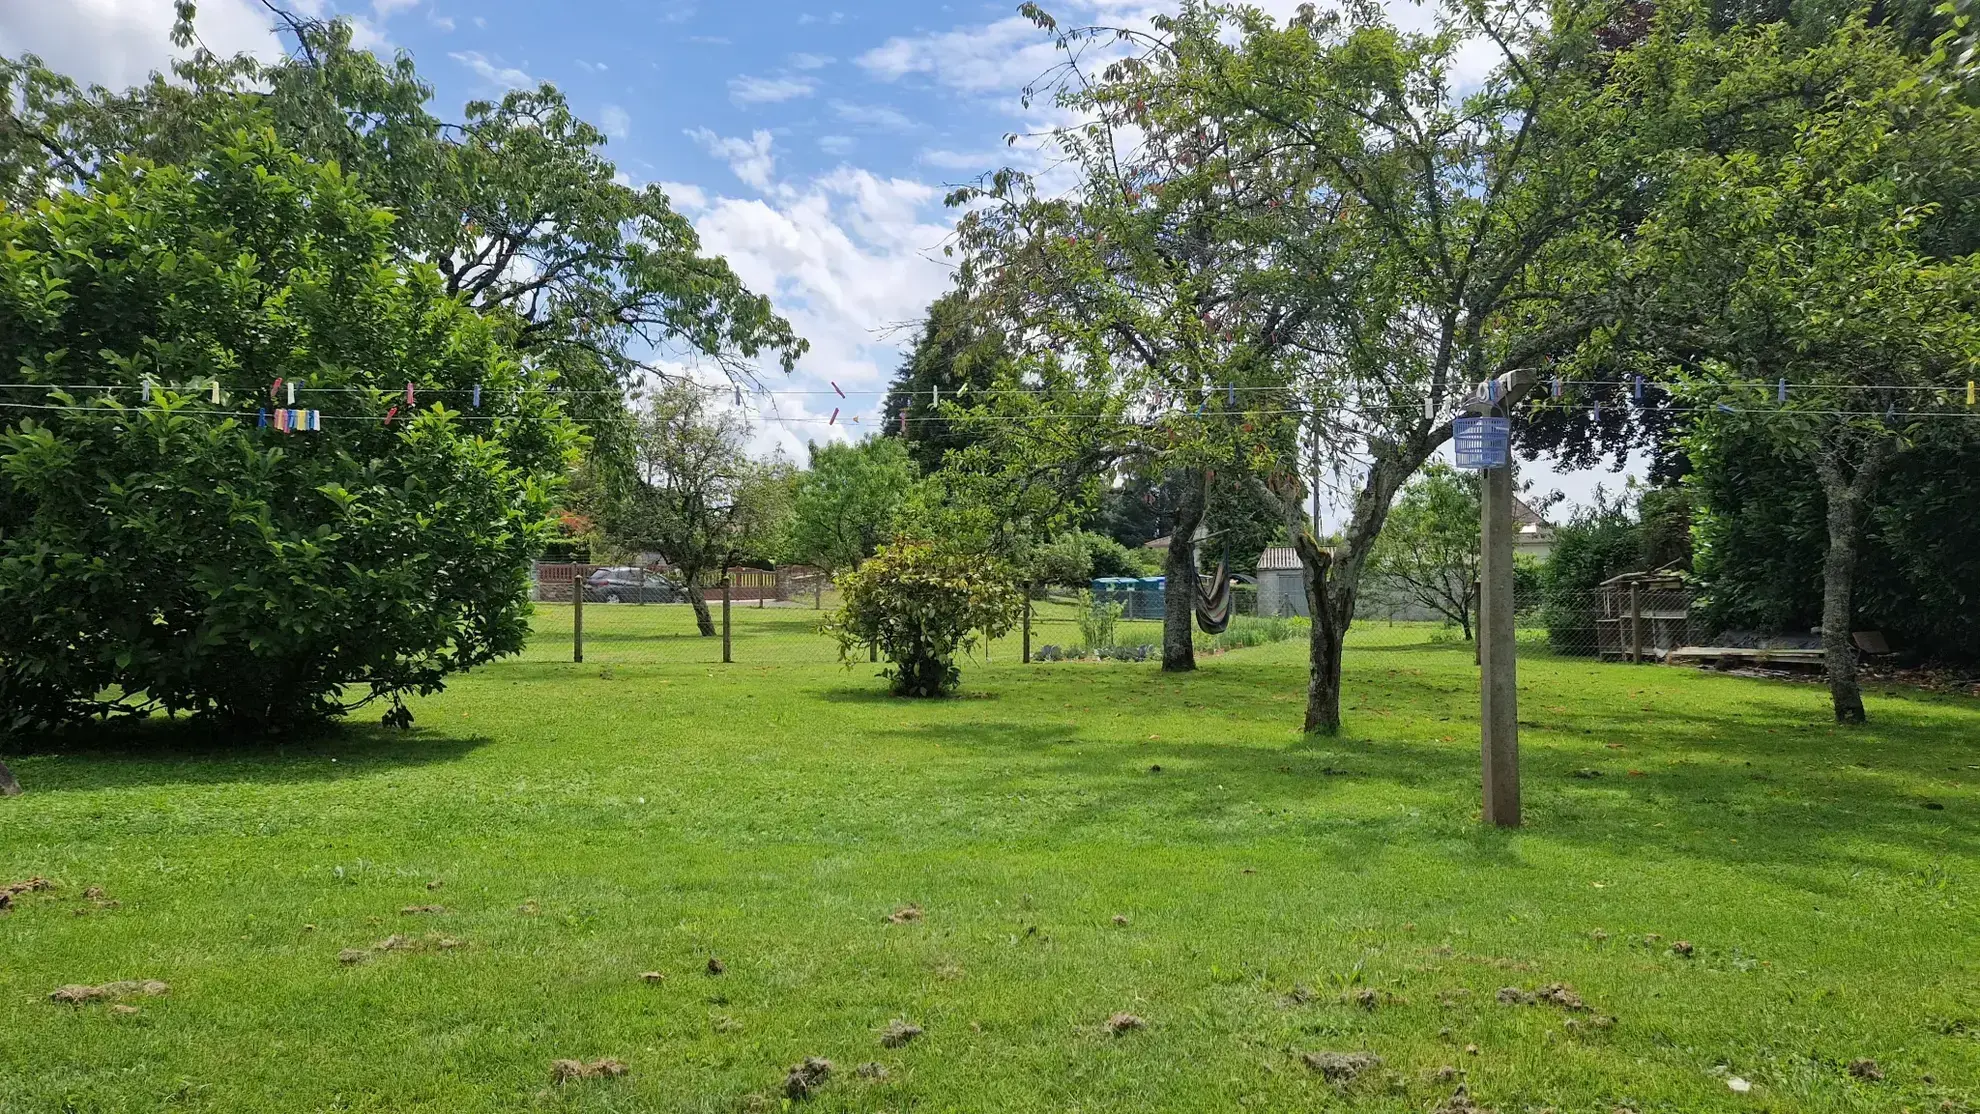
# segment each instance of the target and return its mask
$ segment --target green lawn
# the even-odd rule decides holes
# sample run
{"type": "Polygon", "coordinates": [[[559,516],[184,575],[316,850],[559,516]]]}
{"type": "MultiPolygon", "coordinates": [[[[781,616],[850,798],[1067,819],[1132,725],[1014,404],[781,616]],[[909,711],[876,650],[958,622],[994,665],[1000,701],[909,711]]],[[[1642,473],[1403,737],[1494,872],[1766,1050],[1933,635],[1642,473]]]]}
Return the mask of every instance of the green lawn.
{"type": "MultiPolygon", "coordinates": [[[[1477,826],[1476,683],[1468,646],[1432,642],[1422,627],[1362,628],[1348,656],[1349,735],[1320,743],[1298,737],[1304,646],[1290,642],[1209,659],[1195,676],[1167,677],[1150,665],[1021,665],[1000,646],[953,701],[889,700],[871,672],[792,651],[782,664],[636,664],[638,645],[579,667],[547,641],[418,705],[410,735],[358,727],[308,742],[224,746],[163,732],[15,759],[29,795],[0,803],[0,883],[42,874],[58,884],[0,916],[0,1111],[730,1111],[779,1107],[787,1068],[810,1055],[838,1066],[805,1106],[818,1110],[1433,1110],[1464,1080],[1477,1104],[1504,1112],[1980,1110],[1980,703],[1910,694],[1873,693],[1869,729],[1833,729],[1820,688],[1534,656],[1522,660],[1527,829],[1509,834],[1477,826]],[[133,999],[134,1013],[48,1001],[60,984],[163,979],[170,994],[133,999]],[[1365,1050],[1384,1062],[1340,1088],[1303,1064],[1302,1052],[1365,1050]],[[551,1084],[553,1059],[607,1057],[629,1064],[625,1077],[551,1084]],[[1592,1008],[1500,1004],[1495,992],[1560,982],[1592,1008]],[[882,1048],[877,1033],[897,1017],[927,1030],[904,1048],[882,1048]],[[1146,1023],[1116,1036],[1105,1025],[1119,1011],[1146,1023]],[[1860,1057],[1878,1061],[1881,1083],[1849,1073],[1860,1057]],[[883,919],[906,902],[925,911],[908,924],[883,919]]],[[[750,617],[751,637],[800,646],[809,611],[750,617]]]]}

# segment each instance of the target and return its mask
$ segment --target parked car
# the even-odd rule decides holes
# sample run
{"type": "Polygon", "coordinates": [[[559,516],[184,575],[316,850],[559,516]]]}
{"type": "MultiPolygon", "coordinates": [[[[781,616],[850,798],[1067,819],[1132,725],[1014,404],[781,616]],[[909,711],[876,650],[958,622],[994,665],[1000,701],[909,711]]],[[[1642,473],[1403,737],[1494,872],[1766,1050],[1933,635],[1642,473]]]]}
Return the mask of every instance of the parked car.
{"type": "Polygon", "coordinates": [[[586,602],[615,604],[625,602],[670,603],[681,602],[685,597],[679,586],[664,575],[634,567],[607,567],[597,569],[587,577],[584,590],[586,602]]]}

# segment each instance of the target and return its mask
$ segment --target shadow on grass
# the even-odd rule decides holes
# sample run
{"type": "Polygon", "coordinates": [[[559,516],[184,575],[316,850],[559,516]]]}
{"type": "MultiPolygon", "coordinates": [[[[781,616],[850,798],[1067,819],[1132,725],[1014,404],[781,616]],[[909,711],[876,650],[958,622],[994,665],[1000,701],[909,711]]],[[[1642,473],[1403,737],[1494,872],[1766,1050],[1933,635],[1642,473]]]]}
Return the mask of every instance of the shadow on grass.
{"type": "MultiPolygon", "coordinates": [[[[1907,873],[1940,856],[1980,856],[1980,833],[1971,773],[1949,788],[1939,778],[1973,760],[1978,707],[1899,697],[1883,708],[1870,729],[1842,730],[1822,723],[1820,702],[1798,686],[1662,675],[1590,664],[1603,672],[1592,681],[1573,673],[1538,676],[1522,700],[1527,837],[1613,856],[1772,867],[1781,880],[1810,892],[1827,892],[1858,867],[1907,873]],[[1630,689],[1667,687],[1654,710],[1641,708],[1630,689]]],[[[1298,736],[1296,700],[1261,709],[1257,695],[1286,685],[1279,672],[1242,662],[1190,676],[1095,672],[1071,705],[1035,699],[1066,692],[1010,678],[996,722],[941,715],[936,722],[875,733],[946,745],[990,759],[991,772],[958,771],[957,792],[984,797],[1061,793],[1066,804],[1040,823],[1095,833],[1142,832],[1150,838],[1239,843],[1271,830],[1311,841],[1317,853],[1345,861],[1425,838],[1463,847],[1466,861],[1511,861],[1515,837],[1478,826],[1477,711],[1451,702],[1476,699],[1462,670],[1387,670],[1367,650],[1350,689],[1362,706],[1340,738],[1298,736]],[[1176,718],[1182,707],[1208,710],[1179,731],[1176,718]],[[1124,716],[1127,724],[1092,720],[1095,710],[1124,716]],[[1398,711],[1387,729],[1380,712],[1398,711]]]]}
{"type": "Polygon", "coordinates": [[[458,760],[493,741],[484,735],[460,736],[416,727],[406,731],[374,725],[339,723],[281,735],[231,733],[206,724],[157,719],[88,726],[11,742],[8,759],[27,792],[36,794],[132,787],[203,785],[238,783],[281,784],[340,779],[383,769],[424,766],[458,760]]]}

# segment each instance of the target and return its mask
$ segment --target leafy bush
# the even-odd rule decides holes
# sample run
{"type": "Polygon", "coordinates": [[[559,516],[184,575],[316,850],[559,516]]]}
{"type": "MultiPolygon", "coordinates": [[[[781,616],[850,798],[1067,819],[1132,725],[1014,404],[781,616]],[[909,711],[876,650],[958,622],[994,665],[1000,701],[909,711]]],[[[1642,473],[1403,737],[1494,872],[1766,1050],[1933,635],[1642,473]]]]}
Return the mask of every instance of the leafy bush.
{"type": "Polygon", "coordinates": [[[1135,645],[1115,645],[1103,646],[1096,651],[1095,656],[1102,660],[1112,660],[1138,662],[1144,662],[1157,652],[1152,644],[1137,644],[1135,645]]]}
{"type": "Polygon", "coordinates": [[[955,654],[972,646],[981,633],[993,638],[1009,631],[1023,612],[1024,598],[1009,567],[994,558],[945,550],[925,542],[905,542],[880,548],[874,557],[836,579],[843,602],[826,627],[839,641],[841,658],[851,667],[854,647],[875,646],[890,665],[884,672],[897,695],[931,697],[952,691],[960,680],[955,654]]]}
{"type": "Polygon", "coordinates": [[[1030,563],[1032,583],[1072,587],[1084,586],[1093,576],[1093,563],[1086,536],[1076,531],[1054,538],[1033,550],[1030,563]]]}
{"type": "Polygon", "coordinates": [[[1084,533],[1083,537],[1086,543],[1090,559],[1091,576],[1095,578],[1141,577],[1161,574],[1162,562],[1159,556],[1146,549],[1131,549],[1113,538],[1098,533],[1084,533]]]}
{"type": "Polygon", "coordinates": [[[1310,628],[1309,620],[1297,617],[1283,618],[1264,618],[1249,616],[1233,617],[1225,631],[1213,636],[1197,630],[1195,637],[1195,648],[1198,652],[1211,653],[1256,646],[1307,636],[1310,628]]]}
{"type": "Polygon", "coordinates": [[[1066,660],[1070,660],[1070,656],[1055,644],[1047,644],[1040,647],[1033,655],[1033,661],[1042,662],[1054,662],[1066,660]]]}
{"type": "Polygon", "coordinates": [[[393,221],[332,164],[310,164],[263,134],[242,134],[183,169],[129,162],[106,167],[86,191],[67,191],[0,218],[0,383],[95,384],[69,393],[6,392],[51,409],[10,413],[0,428],[0,729],[53,725],[110,713],[189,712],[261,728],[345,713],[371,698],[392,701],[388,722],[408,722],[400,696],[437,690],[449,674],[520,650],[527,632],[529,562],[541,544],[574,433],[542,388],[525,378],[484,321],[448,295],[432,267],[393,264],[386,237],[393,221]],[[302,381],[324,413],[321,431],[283,433],[257,422],[277,380],[302,381]],[[471,424],[449,412],[480,386],[483,406],[471,424]],[[407,383],[426,394],[407,406],[407,383]]]}
{"type": "Polygon", "coordinates": [[[1117,601],[1098,601],[1088,589],[1079,592],[1076,617],[1082,638],[1082,646],[1089,651],[1102,647],[1112,645],[1118,622],[1124,610],[1124,605],[1117,601]]]}

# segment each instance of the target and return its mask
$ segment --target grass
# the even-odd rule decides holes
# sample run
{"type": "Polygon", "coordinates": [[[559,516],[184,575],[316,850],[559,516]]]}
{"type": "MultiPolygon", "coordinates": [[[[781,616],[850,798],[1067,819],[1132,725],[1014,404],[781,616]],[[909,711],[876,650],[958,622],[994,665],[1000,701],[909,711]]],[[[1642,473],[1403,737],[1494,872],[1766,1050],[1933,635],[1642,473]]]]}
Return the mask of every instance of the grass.
{"type": "Polygon", "coordinates": [[[1867,729],[1831,727],[1819,688],[1529,655],[1521,664],[1527,828],[1505,833],[1477,825],[1476,682],[1469,649],[1407,626],[1360,628],[1348,655],[1348,734],[1333,741],[1298,737],[1304,646],[1295,640],[1215,657],[1184,678],[1139,665],[1017,665],[1015,653],[966,667],[962,698],[917,704],[888,699],[866,665],[569,662],[545,645],[419,702],[411,734],[356,727],[308,740],[223,746],[186,730],[117,735],[11,757],[29,795],[0,803],[0,882],[42,874],[58,882],[0,919],[0,1111],[725,1111],[778,1108],[786,1068],[810,1055],[839,1066],[806,1106],[830,1110],[1432,1110],[1463,1080],[1478,1103],[1504,1111],[1972,1111],[1980,1091],[1980,707],[1971,700],[1873,692],[1867,729]],[[56,985],[151,977],[172,987],[130,1014],[50,1003],[56,985]],[[1367,1049],[1384,1063],[1340,1089],[1301,1065],[1301,1051],[1367,1049]],[[1593,1011],[1497,1003],[1500,987],[1569,982],[1593,1011]],[[628,1076],[551,1085],[552,1059],[623,1059],[628,1076]],[[881,1048],[876,1033],[895,1017],[926,1027],[906,1048],[881,1048]],[[1124,1010],[1147,1024],[1115,1037],[1104,1022],[1124,1010]],[[1876,1058],[1882,1083],[1849,1074],[1858,1057],[1876,1058]],[[883,918],[912,901],[925,917],[898,925],[883,918]],[[395,933],[417,949],[369,951],[395,933]]]}

